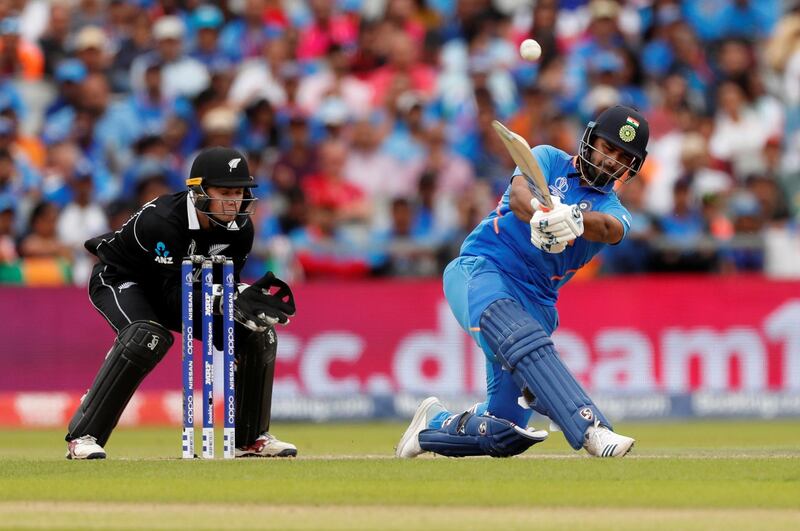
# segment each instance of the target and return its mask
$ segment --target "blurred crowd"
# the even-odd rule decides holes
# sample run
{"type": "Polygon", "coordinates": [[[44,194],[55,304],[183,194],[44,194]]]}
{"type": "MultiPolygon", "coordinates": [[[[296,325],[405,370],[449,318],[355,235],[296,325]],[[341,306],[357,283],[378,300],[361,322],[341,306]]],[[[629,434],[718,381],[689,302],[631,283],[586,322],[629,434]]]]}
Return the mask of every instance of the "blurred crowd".
{"type": "Polygon", "coordinates": [[[192,0],[1,0],[0,5],[0,282],[29,282],[52,277],[79,284],[86,282],[92,259],[81,247],[86,238],[120,226],[141,204],[161,194],[184,189],[184,177],[196,152],[206,146],[231,145],[243,151],[259,184],[256,240],[245,276],[259,276],[267,267],[290,279],[436,275],[457,252],[463,237],[494,207],[515,167],[489,124],[499,118],[534,144],[546,143],[574,154],[586,121],[617,102],[635,106],[649,118],[651,129],[649,156],[641,176],[617,191],[636,219],[628,238],[587,266],[586,275],[662,271],[763,271],[766,231],[794,231],[800,208],[800,2],[773,0],[239,0],[208,2],[192,0]],[[544,50],[540,62],[525,62],[518,55],[518,44],[532,36],[544,50]]]}

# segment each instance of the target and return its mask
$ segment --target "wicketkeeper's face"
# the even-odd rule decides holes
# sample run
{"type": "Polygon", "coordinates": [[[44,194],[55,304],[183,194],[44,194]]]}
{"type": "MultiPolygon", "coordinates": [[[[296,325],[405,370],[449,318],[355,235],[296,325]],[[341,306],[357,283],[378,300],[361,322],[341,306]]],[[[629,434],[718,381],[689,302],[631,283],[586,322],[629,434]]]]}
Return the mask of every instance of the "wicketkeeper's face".
{"type": "Polygon", "coordinates": [[[244,198],[244,188],[238,188],[216,187],[208,186],[205,190],[210,200],[209,202],[208,213],[212,215],[220,221],[227,223],[234,220],[239,212],[240,206],[244,198]]]}

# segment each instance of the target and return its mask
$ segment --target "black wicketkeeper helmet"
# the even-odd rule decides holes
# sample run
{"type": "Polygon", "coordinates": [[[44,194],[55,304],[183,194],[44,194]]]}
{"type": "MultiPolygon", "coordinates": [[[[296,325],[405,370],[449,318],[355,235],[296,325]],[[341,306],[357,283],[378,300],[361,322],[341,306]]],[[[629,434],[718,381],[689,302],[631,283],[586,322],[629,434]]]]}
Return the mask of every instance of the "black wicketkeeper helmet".
{"type": "Polygon", "coordinates": [[[189,177],[186,182],[197,210],[209,216],[212,221],[229,229],[234,230],[240,228],[246,224],[254,210],[256,200],[251,189],[257,186],[253,178],[250,174],[247,161],[243,154],[232,148],[218,146],[205,149],[198,154],[192,164],[189,177]],[[240,202],[234,222],[224,223],[216,219],[209,211],[209,204],[211,200],[206,191],[208,186],[227,188],[244,188],[244,197],[240,202]]]}
{"type": "Polygon", "coordinates": [[[617,105],[602,112],[595,120],[588,123],[580,143],[579,157],[581,173],[590,185],[604,187],[612,180],[618,180],[623,183],[635,177],[640,170],[647,155],[646,149],[649,138],[649,124],[643,115],[631,107],[617,105]],[[617,161],[623,168],[614,175],[610,175],[608,181],[602,183],[602,169],[591,162],[591,153],[597,149],[591,145],[595,137],[601,138],[612,145],[620,149],[631,157],[630,163],[617,161]]]}

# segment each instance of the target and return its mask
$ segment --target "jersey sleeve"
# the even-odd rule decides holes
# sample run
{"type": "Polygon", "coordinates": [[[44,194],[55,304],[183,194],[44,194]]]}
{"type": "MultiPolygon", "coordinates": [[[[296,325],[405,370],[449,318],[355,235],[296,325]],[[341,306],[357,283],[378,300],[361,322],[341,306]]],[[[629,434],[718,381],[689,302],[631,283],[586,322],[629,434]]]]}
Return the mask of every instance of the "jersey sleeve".
{"type": "Polygon", "coordinates": [[[135,278],[141,279],[155,291],[161,294],[167,308],[180,308],[181,282],[180,268],[183,254],[187,247],[186,237],[178,227],[163,215],[163,205],[159,206],[157,200],[146,204],[128,220],[125,224],[115,235],[113,245],[109,244],[108,249],[104,251],[103,246],[99,247],[103,261],[128,274],[135,278]]]}
{"type": "Polygon", "coordinates": [[[146,271],[159,277],[167,278],[179,273],[181,260],[185,246],[184,239],[158,211],[155,203],[148,203],[133,217],[125,225],[119,235],[123,240],[128,255],[139,271],[146,271]]]}
{"type": "Polygon", "coordinates": [[[611,196],[612,199],[602,204],[598,210],[598,211],[612,216],[621,222],[623,229],[623,236],[617,244],[624,240],[631,226],[631,213],[624,207],[616,196],[611,196]]]}

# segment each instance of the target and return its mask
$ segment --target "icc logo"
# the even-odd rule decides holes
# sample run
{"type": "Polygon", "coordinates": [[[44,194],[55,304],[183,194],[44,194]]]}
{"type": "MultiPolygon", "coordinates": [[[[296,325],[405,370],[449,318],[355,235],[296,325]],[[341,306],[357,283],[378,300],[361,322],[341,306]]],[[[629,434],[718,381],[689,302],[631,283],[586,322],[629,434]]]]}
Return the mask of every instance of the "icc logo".
{"type": "Polygon", "coordinates": [[[555,180],[553,184],[549,185],[549,189],[552,195],[558,196],[562,199],[566,198],[565,197],[565,193],[569,190],[569,186],[567,178],[562,175],[555,180]]]}

